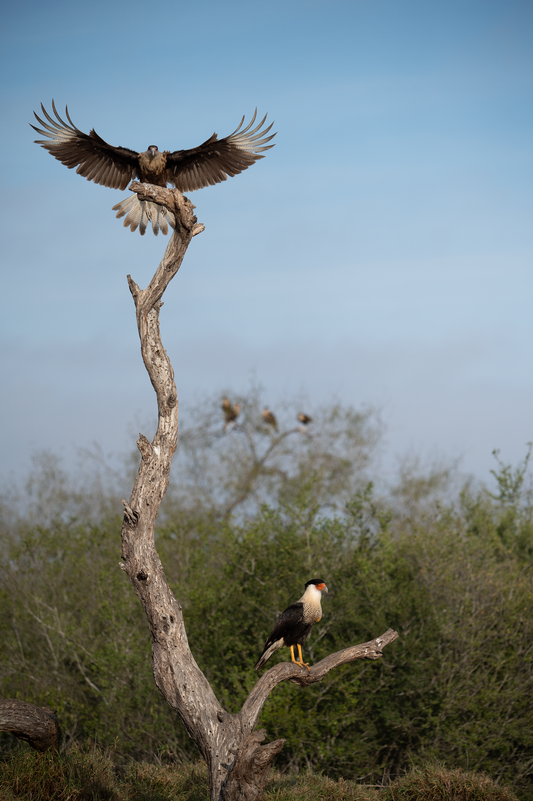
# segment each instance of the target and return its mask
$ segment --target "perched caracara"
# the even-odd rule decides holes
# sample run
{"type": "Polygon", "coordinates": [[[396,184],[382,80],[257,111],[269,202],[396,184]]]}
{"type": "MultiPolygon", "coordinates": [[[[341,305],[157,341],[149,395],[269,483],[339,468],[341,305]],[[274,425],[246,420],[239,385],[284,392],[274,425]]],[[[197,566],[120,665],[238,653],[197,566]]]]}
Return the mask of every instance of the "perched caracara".
{"type": "Polygon", "coordinates": [[[268,407],[265,407],[261,414],[263,418],[265,423],[273,428],[277,433],[278,427],[276,418],[272,412],[270,411],[268,407]]]}
{"type": "Polygon", "coordinates": [[[292,661],[300,666],[309,668],[308,663],[303,663],[302,646],[314,623],[320,621],[322,616],[321,601],[322,593],[328,592],[328,588],[322,579],[314,579],[306,582],[304,594],[299,600],[288,607],[279,617],[273,630],[265,644],[263,652],[255,666],[255,670],[261,668],[272,655],[279,649],[283,647],[290,647],[292,661]],[[299,659],[295,659],[294,652],[294,645],[297,645],[299,659]]]}
{"type": "Polygon", "coordinates": [[[305,414],[300,412],[297,416],[297,418],[302,424],[306,425],[312,422],[312,418],[309,416],[305,414]]]}
{"type": "MultiPolygon", "coordinates": [[[[109,145],[92,129],[88,135],[75,127],[66,108],[67,123],[59,115],[52,100],[52,107],[56,120],[41,106],[46,122],[34,113],[38,122],[44,129],[30,126],[48,139],[35,141],[62,163],[87,179],[104,186],[124,190],[132,179],[164,187],[170,184],[183,193],[219,183],[242,172],[264,156],[259,154],[275,146],[266,144],[276,135],[265,136],[273,125],[263,128],[267,116],[253,129],[257,110],[248,126],[241,130],[245,117],[233,133],[219,141],[216,132],[201,145],[193,149],[160,152],[156,145],[150,145],[145,152],[140,153],[126,148],[109,145]]],[[[127,215],[123,223],[134,231],[138,227],[143,235],[150,221],[156,235],[160,229],[165,235],[168,231],[167,223],[174,226],[174,216],[164,207],[150,201],[141,201],[135,194],[113,207],[119,217],[127,215]]]]}
{"type": "Polygon", "coordinates": [[[224,430],[226,430],[228,426],[236,421],[240,413],[241,408],[241,404],[237,403],[233,406],[228,398],[224,396],[222,403],[222,409],[224,413],[225,419],[224,430]]]}

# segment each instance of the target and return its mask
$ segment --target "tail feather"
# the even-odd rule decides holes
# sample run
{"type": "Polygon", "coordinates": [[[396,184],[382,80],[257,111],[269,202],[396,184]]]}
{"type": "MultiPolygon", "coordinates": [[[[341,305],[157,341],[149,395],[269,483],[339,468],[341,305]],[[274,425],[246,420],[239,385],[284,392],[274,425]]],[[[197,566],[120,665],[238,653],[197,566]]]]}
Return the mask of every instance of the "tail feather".
{"type": "Polygon", "coordinates": [[[268,645],[264,650],[261,656],[256,664],[254,668],[256,671],[260,669],[276,651],[283,647],[285,643],[283,639],[280,639],[268,645]]]}
{"type": "Polygon", "coordinates": [[[156,236],[161,231],[164,235],[168,234],[168,225],[175,228],[175,220],[173,214],[165,207],[151,201],[140,200],[135,193],[114,206],[113,210],[117,211],[116,217],[120,219],[124,216],[124,227],[129,227],[133,233],[138,227],[141,235],[144,235],[149,224],[151,223],[153,232],[156,236]]]}

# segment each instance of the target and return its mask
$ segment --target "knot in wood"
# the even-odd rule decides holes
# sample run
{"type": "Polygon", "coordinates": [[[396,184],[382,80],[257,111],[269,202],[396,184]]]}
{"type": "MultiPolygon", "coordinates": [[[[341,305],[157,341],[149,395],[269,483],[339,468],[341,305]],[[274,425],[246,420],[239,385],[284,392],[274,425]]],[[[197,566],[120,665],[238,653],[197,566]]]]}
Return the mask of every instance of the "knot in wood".
{"type": "Polygon", "coordinates": [[[152,445],[144,435],[139,434],[139,438],[137,441],[137,446],[141,454],[143,461],[148,462],[152,456],[153,450],[152,445]]]}
{"type": "Polygon", "coordinates": [[[140,581],[145,581],[149,578],[149,573],[143,569],[137,574],[137,579],[140,581]]]}
{"type": "Polygon", "coordinates": [[[177,401],[177,397],[175,393],[171,393],[168,398],[167,400],[167,404],[170,408],[174,408],[176,405],[177,401]]]}
{"type": "Polygon", "coordinates": [[[132,509],[126,501],[123,498],[122,501],[124,508],[124,518],[127,523],[134,527],[138,522],[140,515],[137,511],[132,509]]]}

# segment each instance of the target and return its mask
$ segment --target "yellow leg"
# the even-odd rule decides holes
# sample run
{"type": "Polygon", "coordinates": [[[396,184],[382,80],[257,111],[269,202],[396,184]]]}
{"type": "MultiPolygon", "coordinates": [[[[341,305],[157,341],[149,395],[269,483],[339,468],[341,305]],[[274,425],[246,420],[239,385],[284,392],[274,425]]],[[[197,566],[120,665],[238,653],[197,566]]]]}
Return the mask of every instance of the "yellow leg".
{"type": "Polygon", "coordinates": [[[294,646],[292,645],[290,646],[291,656],[291,661],[293,662],[297,662],[294,655],[294,646]]]}
{"type": "Polygon", "coordinates": [[[299,661],[297,662],[302,668],[305,667],[310,671],[309,663],[303,663],[303,658],[301,646],[299,643],[297,644],[299,655],[299,661]]]}

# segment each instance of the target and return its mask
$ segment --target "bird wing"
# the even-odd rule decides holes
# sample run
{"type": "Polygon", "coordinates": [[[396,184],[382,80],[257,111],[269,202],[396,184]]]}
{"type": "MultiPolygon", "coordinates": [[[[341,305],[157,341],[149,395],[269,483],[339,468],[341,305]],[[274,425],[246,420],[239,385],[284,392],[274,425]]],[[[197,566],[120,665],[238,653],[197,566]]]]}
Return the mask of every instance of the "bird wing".
{"type": "Polygon", "coordinates": [[[138,170],[138,152],[125,148],[112,146],[107,143],[93,130],[87,135],[75,127],[66,108],[67,123],[59,115],[52,100],[52,106],[56,119],[52,118],[41,103],[42,112],[48,122],[44,121],[34,112],[35,117],[44,130],[31,125],[34,130],[49,139],[35,141],[62,163],[70,168],[78,167],[76,172],[87,179],[104,186],[124,190],[134,176],[140,177],[138,170]]]}
{"type": "Polygon", "coordinates": [[[200,146],[187,150],[175,151],[167,155],[166,180],[182,192],[191,191],[221,182],[242,172],[264,156],[259,154],[275,146],[266,144],[277,134],[266,136],[273,124],[262,130],[266,117],[252,130],[257,114],[257,108],[248,127],[241,130],[245,118],[243,117],[239,126],[232,134],[218,141],[216,132],[200,146]]]}
{"type": "Polygon", "coordinates": [[[284,638],[292,628],[302,622],[304,611],[304,605],[300,602],[296,602],[287,608],[279,617],[266,643],[265,648],[270,644],[284,638]]]}

